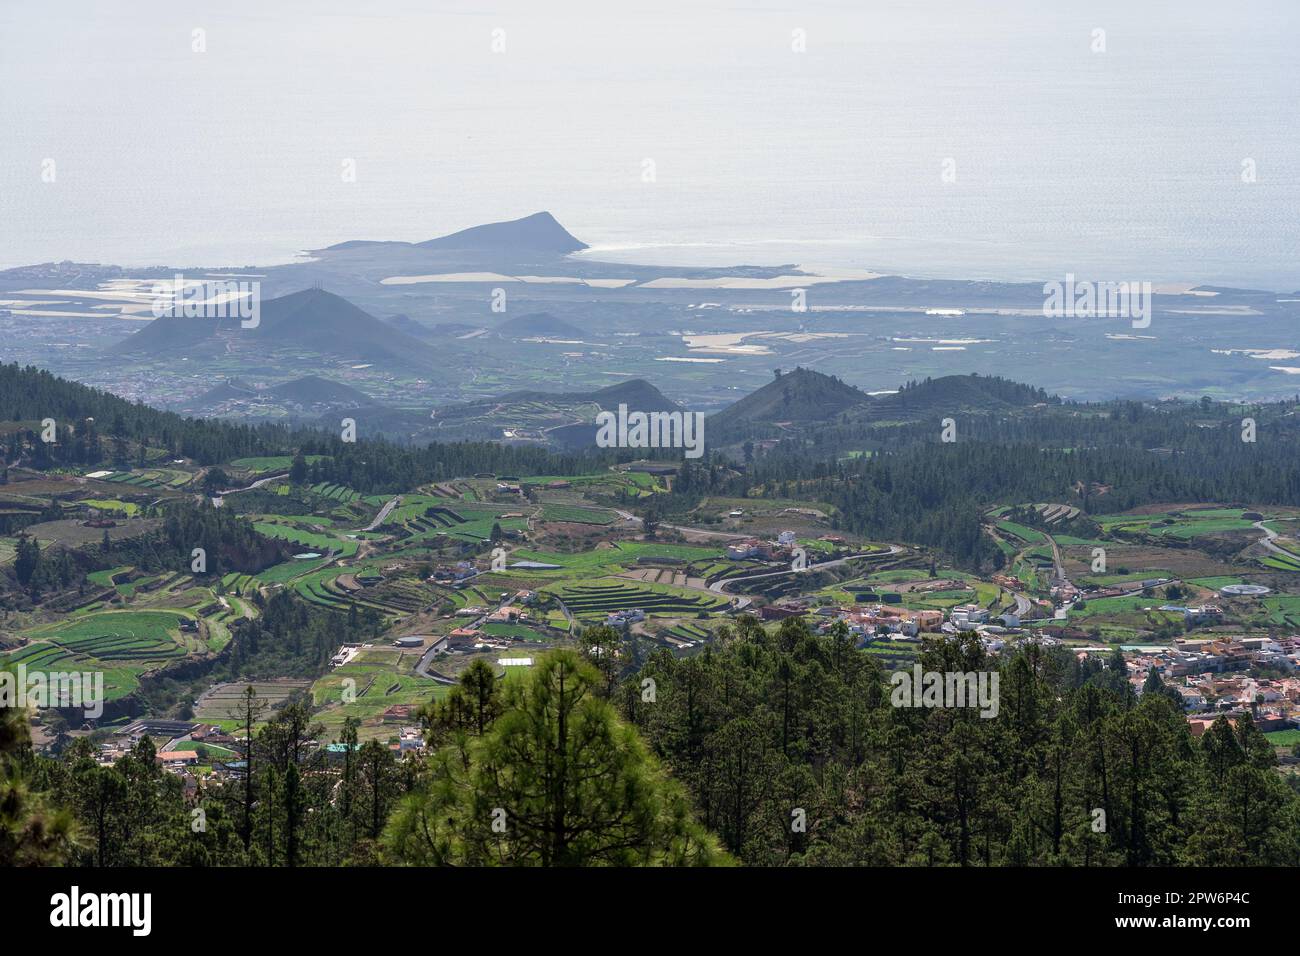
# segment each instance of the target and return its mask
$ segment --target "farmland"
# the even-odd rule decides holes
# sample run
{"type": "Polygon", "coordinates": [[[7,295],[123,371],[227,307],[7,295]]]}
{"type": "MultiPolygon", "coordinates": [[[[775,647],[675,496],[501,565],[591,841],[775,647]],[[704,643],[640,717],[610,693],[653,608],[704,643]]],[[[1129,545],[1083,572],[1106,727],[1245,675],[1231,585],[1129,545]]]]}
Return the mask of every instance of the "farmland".
{"type": "Polygon", "coordinates": [[[667,616],[689,614],[704,615],[721,610],[727,603],[712,594],[664,585],[635,583],[613,578],[601,578],[586,584],[568,584],[547,588],[579,619],[599,618],[612,612],[639,609],[652,616],[667,616]]]}
{"type": "Polygon", "coordinates": [[[190,616],[177,611],[104,611],[92,613],[59,624],[33,629],[24,635],[30,643],[0,659],[0,666],[9,667],[22,663],[30,670],[102,670],[105,675],[105,700],[114,700],[134,690],[140,674],[192,653],[202,653],[207,649],[196,635],[183,636],[179,625],[190,616]]]}
{"type": "MultiPolygon", "coordinates": [[[[103,668],[114,700],[139,689],[141,677],[177,662],[213,660],[274,595],[287,594],[329,616],[341,634],[356,634],[365,645],[346,662],[303,680],[257,674],[257,693],[274,707],[298,691],[310,694],[323,741],[337,739],[347,718],[360,720],[362,739],[390,739],[393,717],[445,693],[445,685],[416,672],[423,650],[458,629],[471,628],[475,646],[434,650],[433,672],[453,677],[476,658],[489,661],[577,642],[585,629],[623,611],[626,637],[681,654],[696,653],[739,606],[795,605],[817,626],[835,619],[810,612],[863,604],[947,615],[959,604],[1026,616],[1031,627],[1066,639],[1142,644],[1185,633],[1184,614],[1154,581],[1177,583],[1179,601],[1220,601],[1224,617],[1201,626],[1207,636],[1237,628],[1300,627],[1300,592],[1278,582],[1300,570],[1285,553],[1259,551],[1259,530],[1243,508],[1170,506],[1088,519],[1078,509],[1044,504],[993,508],[982,519],[1005,562],[1002,581],[938,562],[918,548],[897,548],[831,533],[839,516],[831,505],[790,497],[703,497],[686,512],[670,515],[655,540],[615,510],[667,490],[663,477],[616,470],[577,476],[462,477],[423,484],[403,494],[365,494],[342,483],[317,479],[294,486],[285,475],[292,459],[283,456],[232,460],[228,474],[273,476],[257,490],[226,494],[224,507],[248,520],[258,536],[288,544],[277,561],[254,571],[225,571],[218,580],[199,579],[186,568],[148,569],[121,561],[105,562],[85,575],[86,593],[61,617],[34,615],[17,630],[25,644],[6,650],[6,662],[103,668]],[[816,563],[851,553],[868,555],[804,578],[789,573],[787,558],[729,560],[725,547],[740,538],[771,541],[784,533],[816,563]],[[1088,591],[1054,618],[1057,552],[1065,578],[1088,591]],[[1263,598],[1222,599],[1217,590],[1226,584],[1262,580],[1274,589],[1263,598]],[[394,647],[393,634],[426,636],[422,647],[394,647]],[[1095,566],[1097,548],[1106,552],[1105,567],[1095,566]],[[532,592],[528,606],[511,603],[532,592]]],[[[183,469],[146,468],[117,472],[81,491],[58,481],[24,482],[14,504],[49,512],[39,491],[75,492],[61,519],[29,526],[43,545],[98,549],[104,539],[129,541],[162,527],[153,495],[178,494],[194,477],[183,469]],[[112,520],[89,526],[86,512],[112,520]]],[[[861,636],[862,650],[890,668],[914,660],[919,644],[871,633],[861,636]]],[[[196,716],[228,723],[243,683],[201,689],[196,716]]],[[[1283,544],[1291,541],[1293,513],[1270,510],[1264,518],[1283,544]]]]}

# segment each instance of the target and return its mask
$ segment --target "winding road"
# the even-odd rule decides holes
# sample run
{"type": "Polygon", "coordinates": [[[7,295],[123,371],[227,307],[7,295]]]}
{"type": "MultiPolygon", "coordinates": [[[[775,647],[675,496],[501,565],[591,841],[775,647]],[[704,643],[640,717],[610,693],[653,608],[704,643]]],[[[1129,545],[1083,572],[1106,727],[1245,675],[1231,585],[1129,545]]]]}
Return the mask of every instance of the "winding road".
{"type": "Polygon", "coordinates": [[[1277,545],[1274,540],[1279,537],[1278,533],[1267,527],[1264,520],[1253,523],[1254,527],[1262,532],[1264,536],[1258,542],[1271,552],[1291,560],[1300,560],[1300,556],[1277,545]]]}
{"type": "Polygon", "coordinates": [[[364,528],[357,530],[360,532],[369,532],[382,525],[394,508],[398,506],[402,500],[402,496],[398,495],[385,504],[371,523],[364,528]]]}

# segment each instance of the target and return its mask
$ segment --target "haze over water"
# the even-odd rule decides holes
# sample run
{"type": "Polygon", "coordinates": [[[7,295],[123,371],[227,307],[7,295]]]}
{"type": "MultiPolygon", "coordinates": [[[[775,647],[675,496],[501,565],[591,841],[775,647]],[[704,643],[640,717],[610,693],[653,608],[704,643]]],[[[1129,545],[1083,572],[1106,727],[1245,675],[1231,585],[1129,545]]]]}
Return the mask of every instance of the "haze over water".
{"type": "Polygon", "coordinates": [[[1102,279],[1200,282],[1290,291],[1300,288],[1300,139],[1294,113],[1300,77],[1300,6],[1292,1],[1102,3],[1085,13],[1037,0],[870,3],[657,3],[635,9],[606,4],[458,3],[230,2],[201,11],[168,2],[135,2],[129,23],[105,3],[5,4],[0,18],[0,267],[66,259],[137,265],[263,265],[290,260],[302,250],[351,238],[421,240],[476,224],[548,209],[601,259],[682,265],[803,263],[950,278],[1047,279],[1069,272],[1102,279]],[[193,29],[206,30],[206,53],[191,51],[193,29]],[[1094,27],[1106,31],[1106,53],[1092,52],[1094,27]],[[1242,183],[1242,162],[1253,158],[1258,181],[1242,183]],[[791,51],[795,29],[806,30],[806,53],[791,51]],[[46,158],[56,160],[56,182],[40,180],[46,158]],[[946,158],[955,161],[956,182],[940,178],[946,158]],[[344,182],[340,168],[355,159],[356,182],[344,182]],[[497,28],[505,30],[505,52],[490,49],[497,28]],[[654,161],[655,182],[642,181],[645,159],[654,161]]]}

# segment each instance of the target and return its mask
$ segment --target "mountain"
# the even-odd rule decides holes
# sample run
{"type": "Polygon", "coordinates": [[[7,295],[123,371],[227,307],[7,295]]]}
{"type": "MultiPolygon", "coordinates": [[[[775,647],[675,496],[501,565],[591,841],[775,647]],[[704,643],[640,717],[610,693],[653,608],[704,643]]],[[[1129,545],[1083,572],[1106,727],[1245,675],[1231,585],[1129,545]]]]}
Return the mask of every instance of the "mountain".
{"type": "Polygon", "coordinates": [[[836,378],[809,369],[797,368],[791,372],[780,374],[772,381],[707,419],[708,427],[724,435],[755,426],[771,428],[779,423],[793,423],[824,422],[842,413],[871,402],[870,396],[836,378]]]}
{"type": "Polygon", "coordinates": [[[1028,407],[1037,404],[1058,404],[1061,399],[1042,390],[1001,378],[972,374],[946,376],[909,384],[895,394],[876,398],[867,411],[870,418],[909,418],[937,413],[950,414],[966,410],[989,412],[1028,407]]]}
{"type": "Polygon", "coordinates": [[[115,353],[144,355],[153,358],[192,356],[206,352],[220,354],[249,347],[262,354],[269,348],[285,347],[296,352],[331,355],[342,360],[425,367],[437,360],[436,352],[427,344],[371,316],[346,299],[320,289],[307,289],[262,302],[258,326],[242,329],[239,318],[208,318],[160,317],[113,347],[115,353]]]}
{"type": "Polygon", "coordinates": [[[424,252],[433,253],[440,257],[446,254],[470,253],[498,260],[521,260],[541,256],[546,257],[563,256],[589,247],[566,231],[549,212],[543,211],[518,219],[475,226],[444,236],[416,243],[387,240],[349,240],[315,251],[321,253],[357,253],[390,256],[424,252]]]}
{"type": "Polygon", "coordinates": [[[265,394],[274,400],[292,402],[303,405],[323,404],[360,406],[369,404],[372,400],[366,394],[348,385],[318,376],[312,375],[281,384],[266,390],[265,394]]]}
{"type": "Polygon", "coordinates": [[[507,338],[523,339],[528,338],[547,338],[567,340],[581,340],[585,334],[583,330],[572,324],[549,313],[542,312],[529,314],[509,319],[494,328],[495,334],[507,338]]]}
{"type": "Polygon", "coordinates": [[[431,339],[438,338],[437,332],[404,314],[391,315],[386,321],[386,324],[409,336],[422,339],[431,339]]]}
{"type": "Polygon", "coordinates": [[[600,410],[615,411],[621,403],[627,405],[630,411],[676,411],[680,407],[647,381],[635,379],[602,388],[583,392],[555,393],[531,390],[519,390],[488,399],[440,407],[432,415],[435,440],[489,439],[550,444],[573,448],[593,445],[596,436],[595,416],[600,410]]]}
{"type": "Polygon", "coordinates": [[[219,411],[228,412],[240,407],[222,409],[229,403],[238,402],[255,403],[260,406],[280,405],[313,408],[317,406],[350,407],[370,406],[371,400],[369,396],[351,386],[319,376],[311,375],[273,386],[257,388],[237,379],[228,380],[182,405],[180,410],[194,414],[212,414],[219,411]]]}
{"type": "Polygon", "coordinates": [[[186,408],[199,409],[210,408],[228,401],[252,399],[257,395],[257,389],[237,379],[230,379],[202,394],[188,403],[186,408]]]}
{"type": "Polygon", "coordinates": [[[909,383],[895,394],[874,397],[822,373],[797,367],[707,419],[712,438],[728,440],[744,437],[774,437],[794,430],[807,431],[809,427],[840,423],[857,425],[888,421],[909,421],[961,412],[994,413],[1033,406],[1059,404],[1061,399],[1042,390],[998,377],[971,375],[955,375],[909,383]]]}
{"type": "Polygon", "coordinates": [[[435,250],[480,251],[502,253],[526,252],[562,255],[588,248],[586,244],[578,240],[565,230],[549,212],[543,211],[520,219],[476,226],[445,236],[415,244],[418,248],[435,250]]]}

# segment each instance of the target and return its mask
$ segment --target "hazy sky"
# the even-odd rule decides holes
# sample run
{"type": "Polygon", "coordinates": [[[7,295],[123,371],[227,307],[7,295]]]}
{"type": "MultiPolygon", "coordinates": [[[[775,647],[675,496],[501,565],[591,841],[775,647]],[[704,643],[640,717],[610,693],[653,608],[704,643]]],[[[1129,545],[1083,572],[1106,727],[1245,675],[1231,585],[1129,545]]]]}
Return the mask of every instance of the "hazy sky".
{"type": "Polygon", "coordinates": [[[601,256],[670,262],[817,262],[933,275],[1033,278],[1073,271],[1114,278],[1203,279],[1300,288],[1300,136],[1294,114],[1300,83],[1300,5],[1293,0],[1068,2],[612,3],[247,2],[5,1],[0,18],[0,267],[63,258],[128,264],[231,265],[284,261],[300,250],[352,238],[424,239],[477,223],[548,209],[601,256]],[[1244,161],[1254,161],[1256,182],[1241,182],[1244,161]],[[1093,50],[1097,28],[1105,30],[1105,53],[1093,50]],[[193,51],[195,29],[204,31],[205,52],[193,51]]]}

